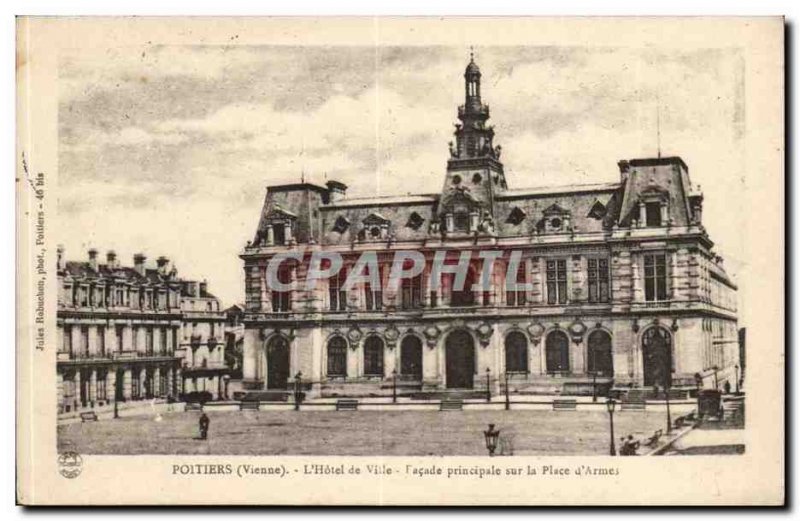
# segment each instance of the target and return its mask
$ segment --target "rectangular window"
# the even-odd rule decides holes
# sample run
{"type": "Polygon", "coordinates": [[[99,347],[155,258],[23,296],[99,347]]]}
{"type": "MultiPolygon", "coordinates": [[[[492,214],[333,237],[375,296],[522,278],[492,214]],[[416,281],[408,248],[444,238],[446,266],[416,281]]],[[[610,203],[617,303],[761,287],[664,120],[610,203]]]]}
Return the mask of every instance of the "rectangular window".
{"type": "Polygon", "coordinates": [[[418,275],[412,278],[403,278],[401,284],[401,309],[413,309],[421,306],[422,276],[418,275]]]}
{"type": "Polygon", "coordinates": [[[645,301],[651,302],[668,300],[667,299],[666,254],[652,254],[644,256],[645,301]]]}
{"type": "Polygon", "coordinates": [[[661,203],[657,202],[645,203],[646,225],[648,227],[656,227],[661,226],[661,203]]]}
{"type": "Polygon", "coordinates": [[[62,351],[68,353],[71,357],[73,353],[72,336],[72,326],[65,325],[63,328],[63,344],[62,351]]]}
{"type": "Polygon", "coordinates": [[[331,311],[345,311],[347,303],[347,292],[343,289],[344,287],[347,276],[347,270],[343,267],[340,271],[329,279],[329,306],[331,311]]]}
{"type": "Polygon", "coordinates": [[[133,369],[131,377],[131,395],[132,399],[139,399],[140,395],[140,377],[138,369],[133,369]]]}
{"type": "Polygon", "coordinates": [[[167,353],[167,348],[168,336],[167,329],[163,326],[160,330],[160,338],[159,347],[160,353],[165,354],[167,353]]]}
{"type": "MultiPolygon", "coordinates": [[[[291,291],[272,291],[272,306],[273,312],[288,312],[291,308],[291,291]]],[[[291,284],[291,269],[286,267],[280,267],[277,274],[278,281],[283,284],[291,284]]]]}
{"type": "MultiPolygon", "coordinates": [[[[526,303],[526,291],[521,289],[519,290],[508,290],[506,296],[507,306],[524,306],[526,303]]],[[[526,284],[526,272],[525,261],[521,261],[517,269],[515,281],[518,285],[526,284]]]]}
{"type": "Polygon", "coordinates": [[[88,355],[89,343],[89,333],[88,326],[82,326],[80,331],[81,337],[80,354],[82,358],[88,355]]]}
{"type": "Polygon", "coordinates": [[[106,344],[105,337],[106,331],[104,326],[98,326],[97,331],[97,340],[98,352],[99,356],[104,357],[106,356],[106,344]]]}
{"type": "Polygon", "coordinates": [[[608,259],[588,259],[588,278],[589,302],[609,302],[609,280],[608,259]]]}
{"type": "Polygon", "coordinates": [[[145,353],[149,356],[153,355],[153,329],[148,326],[145,330],[145,353]]]}
{"type": "Polygon", "coordinates": [[[559,260],[548,260],[546,264],[547,291],[548,293],[548,304],[565,304],[567,301],[567,277],[566,260],[563,259],[559,260]]]}
{"type": "Polygon", "coordinates": [[[286,241],[285,224],[273,224],[273,240],[275,245],[284,245],[286,241]]]}
{"type": "Polygon", "coordinates": [[[366,309],[371,311],[373,310],[377,311],[382,309],[382,288],[381,284],[382,278],[382,274],[379,269],[379,283],[377,287],[372,287],[371,283],[368,280],[364,285],[366,309]]]}
{"type": "Polygon", "coordinates": [[[104,401],[107,397],[106,390],[106,379],[107,375],[105,371],[98,371],[97,375],[96,386],[96,399],[104,401]]]}
{"type": "Polygon", "coordinates": [[[118,353],[123,351],[123,340],[124,326],[117,325],[115,328],[116,338],[116,345],[118,353]]]}
{"type": "Polygon", "coordinates": [[[169,351],[171,355],[178,346],[178,332],[177,328],[176,328],[172,330],[172,345],[169,351]]]}

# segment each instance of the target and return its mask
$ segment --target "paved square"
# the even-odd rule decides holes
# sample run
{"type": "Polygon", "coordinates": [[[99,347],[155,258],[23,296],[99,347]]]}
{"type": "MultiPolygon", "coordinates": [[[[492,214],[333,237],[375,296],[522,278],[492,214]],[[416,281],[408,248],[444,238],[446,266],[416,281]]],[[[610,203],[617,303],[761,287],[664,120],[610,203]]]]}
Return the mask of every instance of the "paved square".
{"type": "MultiPolygon", "coordinates": [[[[607,455],[609,442],[609,417],[604,411],[562,411],[520,410],[514,411],[366,411],[344,412],[322,411],[236,411],[207,413],[211,421],[208,440],[198,440],[198,412],[166,413],[159,422],[152,416],[128,417],[112,420],[58,426],[58,451],[73,450],[83,454],[199,454],[262,455],[486,455],[483,432],[491,422],[501,431],[501,438],[511,443],[515,455],[607,455]]],[[[616,412],[614,416],[616,442],[624,435],[632,434],[639,439],[665,426],[665,412],[656,410],[616,412]]]]}

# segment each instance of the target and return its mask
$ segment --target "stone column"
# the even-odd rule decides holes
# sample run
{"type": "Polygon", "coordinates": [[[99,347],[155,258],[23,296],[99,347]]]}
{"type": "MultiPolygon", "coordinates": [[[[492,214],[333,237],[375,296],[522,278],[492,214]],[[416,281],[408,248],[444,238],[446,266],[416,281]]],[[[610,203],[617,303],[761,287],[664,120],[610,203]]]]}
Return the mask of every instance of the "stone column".
{"type": "Polygon", "coordinates": [[[147,372],[146,368],[141,368],[139,374],[139,395],[140,399],[146,398],[146,382],[147,372]]]}
{"type": "Polygon", "coordinates": [[[155,397],[162,397],[160,384],[161,382],[161,368],[157,365],[154,370],[153,378],[154,382],[153,387],[154,392],[153,393],[155,397]]]}
{"type": "Polygon", "coordinates": [[[75,407],[76,409],[81,405],[80,402],[82,390],[81,385],[81,370],[76,368],[74,376],[74,387],[75,393],[74,397],[75,403],[75,407]]]}
{"type": "Polygon", "coordinates": [[[59,413],[64,412],[64,395],[63,374],[59,370],[57,373],[56,390],[57,388],[57,409],[59,413]]]}
{"type": "Polygon", "coordinates": [[[96,369],[90,369],[89,392],[89,400],[91,404],[97,401],[97,373],[96,369]]]}
{"type": "Polygon", "coordinates": [[[269,223],[266,227],[266,244],[269,245],[273,245],[274,241],[274,233],[273,226],[269,223]]]}
{"type": "Polygon", "coordinates": [[[166,390],[167,396],[174,396],[174,369],[169,367],[165,369],[166,371],[166,390]]]}
{"type": "Polygon", "coordinates": [[[106,394],[105,398],[107,401],[116,400],[116,368],[112,368],[107,371],[106,376],[106,394]]]}
{"type": "Polygon", "coordinates": [[[645,203],[640,201],[638,204],[639,210],[639,220],[638,227],[642,228],[646,226],[647,222],[646,221],[646,210],[645,203]]]}
{"type": "Polygon", "coordinates": [[[632,256],[631,259],[632,284],[633,288],[633,303],[639,303],[644,301],[644,294],[640,268],[639,263],[641,257],[637,256],[636,257],[632,256]]]}

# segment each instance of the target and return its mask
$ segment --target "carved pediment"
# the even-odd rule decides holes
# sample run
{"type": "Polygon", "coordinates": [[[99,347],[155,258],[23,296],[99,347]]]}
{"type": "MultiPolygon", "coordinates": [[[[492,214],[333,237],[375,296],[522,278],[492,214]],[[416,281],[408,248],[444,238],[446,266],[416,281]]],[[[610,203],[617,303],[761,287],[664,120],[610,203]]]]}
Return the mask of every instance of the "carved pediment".
{"type": "Polygon", "coordinates": [[[378,213],[373,212],[368,215],[362,222],[364,226],[387,226],[390,224],[390,220],[387,219],[378,213]]]}
{"type": "Polygon", "coordinates": [[[543,215],[548,216],[553,216],[557,215],[564,216],[570,215],[570,211],[564,208],[557,203],[554,203],[547,208],[543,211],[543,215]]]}
{"type": "Polygon", "coordinates": [[[277,205],[275,205],[272,209],[266,216],[266,220],[271,221],[278,221],[295,220],[297,219],[297,215],[277,205]]]}

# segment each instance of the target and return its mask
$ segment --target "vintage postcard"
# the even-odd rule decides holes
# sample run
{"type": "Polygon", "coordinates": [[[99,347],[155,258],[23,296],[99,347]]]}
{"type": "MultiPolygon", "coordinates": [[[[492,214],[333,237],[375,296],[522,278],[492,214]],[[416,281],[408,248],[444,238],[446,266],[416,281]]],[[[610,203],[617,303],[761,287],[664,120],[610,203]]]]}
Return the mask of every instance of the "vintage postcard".
{"type": "Polygon", "coordinates": [[[782,18],[92,18],[20,17],[17,24],[17,123],[18,337],[17,350],[18,502],[28,505],[218,504],[225,505],[777,505],[784,503],[784,27],[782,18]]]}

